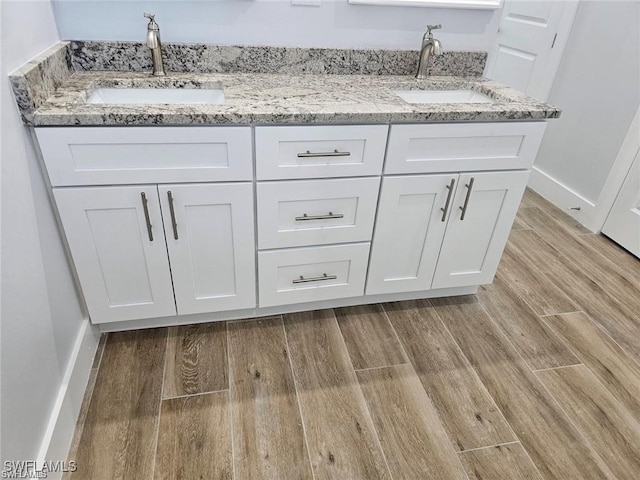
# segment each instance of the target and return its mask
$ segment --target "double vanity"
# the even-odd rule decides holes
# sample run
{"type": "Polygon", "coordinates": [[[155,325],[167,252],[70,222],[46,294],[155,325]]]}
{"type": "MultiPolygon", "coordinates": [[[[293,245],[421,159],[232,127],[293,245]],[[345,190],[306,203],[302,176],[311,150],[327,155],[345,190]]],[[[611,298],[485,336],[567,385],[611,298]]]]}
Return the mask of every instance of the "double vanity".
{"type": "Polygon", "coordinates": [[[33,127],[71,257],[92,322],[112,330],[268,315],[277,313],[394,300],[467,294],[493,279],[546,125],[545,120],[560,115],[557,109],[478,76],[477,54],[469,54],[466,64],[460,52],[441,60],[445,75],[418,81],[406,74],[408,52],[377,52],[379,71],[371,75],[371,52],[363,51],[363,65],[351,59],[348,67],[360,73],[330,75],[342,53],[292,49],[281,54],[265,47],[266,71],[249,73],[209,62],[210,72],[195,65],[217,55],[238,66],[248,51],[235,47],[175,46],[166,63],[183,61],[174,73],[153,79],[144,71],[131,71],[136,53],[105,69],[98,51],[113,52],[123,45],[60,44],[13,75],[12,80],[24,121],[33,127]],[[190,57],[177,50],[191,48],[190,57]]]}

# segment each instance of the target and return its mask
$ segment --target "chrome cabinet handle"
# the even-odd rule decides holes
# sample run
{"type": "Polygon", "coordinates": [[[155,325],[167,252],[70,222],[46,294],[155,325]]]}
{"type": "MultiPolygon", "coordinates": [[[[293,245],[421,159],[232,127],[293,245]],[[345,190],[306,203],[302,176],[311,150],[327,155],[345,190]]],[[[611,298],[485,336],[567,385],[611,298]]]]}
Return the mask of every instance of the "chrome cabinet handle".
{"type": "Polygon", "coordinates": [[[461,215],[460,220],[462,221],[464,220],[471,194],[474,183],[474,179],[472,176],[469,183],[464,185],[468,189],[467,192],[463,206],[459,207],[462,212],[461,215]]]}
{"type": "Polygon", "coordinates": [[[147,230],[149,241],[153,241],[152,225],[150,219],[148,207],[148,201],[146,197],[146,193],[145,192],[141,192],[141,196],[144,213],[145,217],[147,230]]]}
{"type": "Polygon", "coordinates": [[[441,209],[442,213],[443,211],[441,221],[445,222],[447,214],[450,204],[453,192],[454,191],[455,179],[451,179],[451,180],[450,184],[445,187],[449,190],[448,192],[446,201],[445,206],[441,209]]]}
{"type": "Polygon", "coordinates": [[[301,276],[297,279],[293,280],[292,283],[295,284],[314,282],[333,280],[337,279],[337,275],[327,275],[325,272],[323,275],[319,277],[315,277],[305,278],[301,276]]]}
{"type": "Polygon", "coordinates": [[[169,204],[170,213],[173,231],[174,235],[174,239],[177,240],[179,239],[178,235],[177,226],[174,207],[174,201],[173,196],[171,191],[168,191],[167,193],[169,204]]]}
{"type": "Polygon", "coordinates": [[[306,213],[301,216],[295,217],[295,221],[321,220],[330,219],[337,219],[344,218],[344,214],[335,214],[331,212],[330,212],[326,215],[312,215],[310,216],[306,214],[306,213]]]}
{"type": "Polygon", "coordinates": [[[308,150],[304,153],[298,153],[297,156],[299,158],[326,157],[350,156],[352,152],[341,152],[336,149],[332,152],[321,152],[313,153],[308,150]]]}

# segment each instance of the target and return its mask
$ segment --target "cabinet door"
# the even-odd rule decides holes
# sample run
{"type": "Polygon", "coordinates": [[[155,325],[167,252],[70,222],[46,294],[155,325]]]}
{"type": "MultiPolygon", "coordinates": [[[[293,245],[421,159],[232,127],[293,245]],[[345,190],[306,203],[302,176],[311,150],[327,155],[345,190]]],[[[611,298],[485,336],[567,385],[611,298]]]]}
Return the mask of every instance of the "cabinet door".
{"type": "Polygon", "coordinates": [[[255,284],[255,249],[253,207],[253,189],[250,183],[234,184],[190,184],[168,185],[159,187],[165,231],[171,266],[178,313],[186,314],[256,307],[255,284]]]}
{"type": "Polygon", "coordinates": [[[458,175],[455,174],[384,177],[379,205],[368,275],[366,291],[367,295],[376,294],[426,290],[430,288],[444,233],[447,219],[456,186],[458,175]]]}
{"type": "Polygon", "coordinates": [[[101,323],[175,315],[176,311],[156,186],[128,186],[123,187],[65,188],[54,189],[54,194],[76,269],[92,322],[101,323]]]}
{"type": "Polygon", "coordinates": [[[496,271],[529,176],[529,171],[514,171],[510,172],[494,172],[461,174],[434,277],[432,288],[459,287],[491,283],[496,271]]]}

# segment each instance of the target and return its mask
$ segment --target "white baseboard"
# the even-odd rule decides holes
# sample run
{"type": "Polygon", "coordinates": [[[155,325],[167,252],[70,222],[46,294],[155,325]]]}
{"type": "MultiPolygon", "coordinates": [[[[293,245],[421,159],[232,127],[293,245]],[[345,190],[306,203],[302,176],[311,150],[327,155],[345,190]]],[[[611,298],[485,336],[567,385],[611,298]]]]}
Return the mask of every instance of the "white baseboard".
{"type": "Polygon", "coordinates": [[[602,225],[594,221],[595,209],[595,205],[565,185],[539,169],[534,165],[532,169],[528,185],[531,189],[574,218],[592,232],[598,232],[602,225]],[[579,211],[574,209],[579,207],[579,211]]]}
{"type": "MultiPolygon", "coordinates": [[[[77,421],[100,337],[100,332],[98,328],[90,323],[87,317],[82,323],[77,335],[69,362],[63,378],[53,410],[37,457],[38,465],[42,465],[45,462],[61,462],[66,460],[73,437],[77,421]]],[[[60,479],[63,473],[51,471],[48,475],[48,479],[60,479]]]]}

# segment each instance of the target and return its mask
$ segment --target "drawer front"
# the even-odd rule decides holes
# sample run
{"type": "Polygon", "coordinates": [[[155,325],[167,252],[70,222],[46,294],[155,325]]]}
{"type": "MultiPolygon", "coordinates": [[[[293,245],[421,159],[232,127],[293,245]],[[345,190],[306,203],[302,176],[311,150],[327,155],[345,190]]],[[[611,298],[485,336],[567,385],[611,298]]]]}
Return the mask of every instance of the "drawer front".
{"type": "Polygon", "coordinates": [[[371,126],[293,126],[255,127],[256,151],[256,170],[258,180],[310,178],[377,175],[381,173],[388,130],[387,125],[375,125],[371,126]]]}
{"type": "Polygon", "coordinates": [[[52,186],[94,185],[146,183],[252,180],[252,163],[251,127],[126,127],[46,128],[35,129],[52,186]]]}
{"type": "Polygon", "coordinates": [[[263,307],[310,302],[363,295],[370,243],[339,245],[258,252],[259,274],[259,306],[263,307]]]}
{"type": "Polygon", "coordinates": [[[371,239],[380,181],[379,177],[368,178],[274,182],[260,182],[257,186],[258,234],[258,244],[260,249],[366,241],[371,239]]]}
{"type": "Polygon", "coordinates": [[[525,169],[530,167],[533,163],[546,126],[546,122],[526,122],[522,123],[498,123],[411,125],[392,125],[390,133],[385,166],[385,174],[452,172],[470,170],[525,169]]]}

